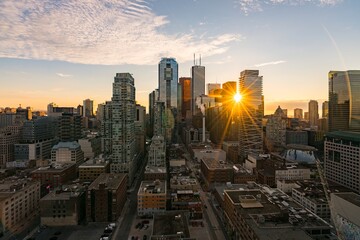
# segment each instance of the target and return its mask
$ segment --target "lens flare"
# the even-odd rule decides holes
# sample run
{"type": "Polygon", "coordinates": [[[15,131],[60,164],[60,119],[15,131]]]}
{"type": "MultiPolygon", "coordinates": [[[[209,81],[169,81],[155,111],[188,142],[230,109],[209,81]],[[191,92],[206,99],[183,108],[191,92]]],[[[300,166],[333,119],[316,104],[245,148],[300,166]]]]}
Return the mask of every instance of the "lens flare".
{"type": "Polygon", "coordinates": [[[242,98],[242,96],[238,93],[237,92],[234,96],[234,99],[236,103],[240,102],[242,98]]]}

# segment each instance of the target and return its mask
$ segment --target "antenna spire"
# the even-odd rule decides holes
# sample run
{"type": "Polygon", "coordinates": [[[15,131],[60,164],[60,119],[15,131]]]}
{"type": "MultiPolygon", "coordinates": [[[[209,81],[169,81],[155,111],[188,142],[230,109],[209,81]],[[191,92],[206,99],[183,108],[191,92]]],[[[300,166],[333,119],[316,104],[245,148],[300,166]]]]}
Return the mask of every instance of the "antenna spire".
{"type": "Polygon", "coordinates": [[[199,62],[200,62],[199,64],[201,67],[201,55],[200,53],[199,62]]]}

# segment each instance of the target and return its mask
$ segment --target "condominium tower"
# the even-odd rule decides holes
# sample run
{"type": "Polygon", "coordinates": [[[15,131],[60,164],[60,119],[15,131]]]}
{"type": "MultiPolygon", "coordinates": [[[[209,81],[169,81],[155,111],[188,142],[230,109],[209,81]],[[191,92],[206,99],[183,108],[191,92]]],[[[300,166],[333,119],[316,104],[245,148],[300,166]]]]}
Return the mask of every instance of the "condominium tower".
{"type": "Polygon", "coordinates": [[[317,126],[318,124],[319,115],[318,110],[318,102],[315,100],[310,100],[309,104],[308,105],[309,118],[310,126],[317,126]]]}
{"type": "Polygon", "coordinates": [[[263,86],[263,77],[259,75],[259,70],[245,70],[240,73],[239,87],[240,85],[240,93],[242,96],[240,116],[239,139],[239,155],[241,162],[245,159],[249,153],[262,153],[263,149],[263,145],[262,124],[262,119],[264,115],[264,109],[263,86]]]}
{"type": "Polygon", "coordinates": [[[110,171],[113,173],[129,173],[129,181],[131,184],[134,174],[136,165],[135,160],[135,111],[136,107],[135,102],[135,92],[134,79],[130,73],[117,73],[114,78],[113,89],[113,95],[111,103],[111,132],[112,162],[110,166],[110,171]]]}

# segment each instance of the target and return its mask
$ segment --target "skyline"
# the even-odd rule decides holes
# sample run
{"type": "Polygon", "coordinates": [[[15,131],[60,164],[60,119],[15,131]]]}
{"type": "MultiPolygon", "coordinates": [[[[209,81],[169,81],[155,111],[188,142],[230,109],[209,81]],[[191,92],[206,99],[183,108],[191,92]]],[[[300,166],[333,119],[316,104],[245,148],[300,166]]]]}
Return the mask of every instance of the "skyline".
{"type": "Polygon", "coordinates": [[[165,0],[144,1],[140,0],[129,0],[100,2],[90,0],[86,5],[73,1],[48,1],[17,3],[10,1],[2,1],[0,11],[1,28],[4,35],[0,39],[0,72],[1,76],[0,103],[2,107],[32,106],[34,109],[45,110],[48,103],[54,102],[61,106],[76,106],[88,98],[93,99],[96,105],[110,99],[112,82],[116,73],[129,72],[135,77],[136,99],[138,103],[147,107],[149,93],[157,87],[157,65],[162,57],[175,57],[179,64],[179,77],[189,77],[193,59],[193,54],[202,55],[202,64],[206,69],[206,83],[221,83],[239,80],[240,72],[246,69],[257,69],[264,80],[265,114],[272,114],[279,105],[288,110],[290,116],[296,107],[306,110],[310,99],[317,100],[320,104],[328,99],[328,72],[332,70],[346,70],[359,69],[356,56],[360,54],[360,49],[356,47],[360,39],[360,20],[356,13],[360,6],[359,1],[319,0],[314,1],[292,0],[272,0],[266,1],[254,0],[222,1],[188,0],[186,5],[177,0],[165,5],[165,0]]]}

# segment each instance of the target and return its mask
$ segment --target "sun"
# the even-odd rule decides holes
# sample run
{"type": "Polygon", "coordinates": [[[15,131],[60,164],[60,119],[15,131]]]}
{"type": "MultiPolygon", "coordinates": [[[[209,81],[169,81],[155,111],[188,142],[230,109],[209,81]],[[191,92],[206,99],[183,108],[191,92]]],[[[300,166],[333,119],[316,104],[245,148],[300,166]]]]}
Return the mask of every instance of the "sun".
{"type": "Polygon", "coordinates": [[[241,101],[242,97],[239,93],[236,93],[234,96],[234,101],[237,103],[241,101]]]}

